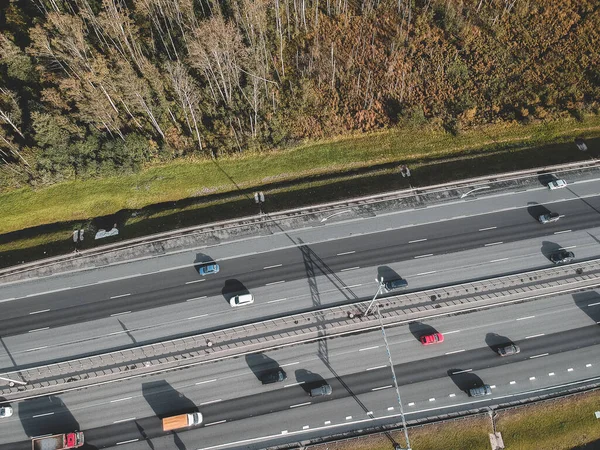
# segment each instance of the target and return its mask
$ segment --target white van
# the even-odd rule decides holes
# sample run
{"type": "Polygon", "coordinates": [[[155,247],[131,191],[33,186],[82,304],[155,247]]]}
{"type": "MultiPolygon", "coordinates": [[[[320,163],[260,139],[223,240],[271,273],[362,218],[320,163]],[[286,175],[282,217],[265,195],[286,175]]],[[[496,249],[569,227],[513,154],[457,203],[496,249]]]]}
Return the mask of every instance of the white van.
{"type": "Polygon", "coordinates": [[[252,294],[248,293],[244,294],[238,294],[232,297],[229,301],[231,306],[234,307],[248,304],[252,304],[254,301],[252,294]]]}

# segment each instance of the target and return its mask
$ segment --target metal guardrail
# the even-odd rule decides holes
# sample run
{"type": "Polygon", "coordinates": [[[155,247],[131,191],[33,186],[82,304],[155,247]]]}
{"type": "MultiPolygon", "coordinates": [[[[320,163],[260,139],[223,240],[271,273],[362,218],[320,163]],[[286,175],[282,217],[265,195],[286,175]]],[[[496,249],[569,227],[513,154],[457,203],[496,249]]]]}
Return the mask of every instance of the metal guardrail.
{"type": "MultiPolygon", "coordinates": [[[[375,316],[364,316],[368,301],[356,303],[287,316],[240,326],[98,355],[0,374],[0,395],[9,400],[13,400],[77,389],[133,377],[175,369],[316,340],[378,328],[379,323],[375,316]],[[8,379],[27,384],[12,386],[2,379],[8,379]]],[[[393,296],[378,300],[384,324],[393,325],[441,315],[491,307],[499,304],[529,300],[561,293],[587,289],[600,285],[600,259],[473,282],[393,296]]]]}
{"type": "MultiPolygon", "coordinates": [[[[353,207],[359,207],[387,201],[399,200],[404,198],[419,195],[421,204],[428,195],[435,197],[445,193],[442,197],[445,200],[460,199],[460,193],[451,193],[450,191],[483,182],[489,183],[508,182],[527,175],[532,176],[542,171],[564,171],[593,168],[600,166],[600,160],[589,160],[576,162],[485,176],[426,186],[413,189],[407,189],[321,204],[275,212],[265,215],[250,216],[194,226],[151,235],[105,245],[81,251],[77,254],[61,255],[6,268],[0,270],[0,281],[4,277],[20,274],[58,264],[62,265],[88,257],[99,257],[116,251],[135,248],[145,245],[171,246],[165,244],[171,240],[184,236],[218,232],[223,230],[236,229],[263,224],[267,222],[281,222],[287,218],[314,215],[317,222],[325,216],[338,212],[342,209],[353,207]]],[[[158,253],[165,253],[165,249],[158,253]]]]}

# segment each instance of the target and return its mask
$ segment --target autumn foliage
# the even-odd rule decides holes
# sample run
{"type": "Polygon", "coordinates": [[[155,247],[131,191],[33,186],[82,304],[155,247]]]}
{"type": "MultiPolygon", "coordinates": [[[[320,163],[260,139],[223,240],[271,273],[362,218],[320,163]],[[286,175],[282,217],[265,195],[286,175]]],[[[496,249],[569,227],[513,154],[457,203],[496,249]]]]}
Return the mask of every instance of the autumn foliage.
{"type": "Polygon", "coordinates": [[[532,121],[567,114],[578,116],[600,108],[600,3],[596,0],[64,0],[32,0],[8,3],[0,13],[0,189],[136,170],[146,162],[192,156],[214,157],[256,149],[272,148],[300,140],[391,127],[409,127],[429,123],[455,133],[470,125],[507,120],[532,121]]]}

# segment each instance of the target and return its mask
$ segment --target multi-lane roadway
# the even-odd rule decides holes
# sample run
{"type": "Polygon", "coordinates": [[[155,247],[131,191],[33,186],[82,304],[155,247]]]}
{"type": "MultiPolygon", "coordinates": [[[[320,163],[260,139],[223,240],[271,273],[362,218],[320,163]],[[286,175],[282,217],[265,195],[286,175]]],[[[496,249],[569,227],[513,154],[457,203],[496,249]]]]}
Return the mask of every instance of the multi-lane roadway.
{"type": "MultiPolygon", "coordinates": [[[[324,230],[308,230],[302,236],[283,232],[278,245],[265,241],[263,251],[245,251],[259,242],[241,242],[236,253],[234,244],[206,249],[186,263],[149,270],[145,262],[105,270],[111,279],[94,279],[101,271],[76,274],[24,284],[0,287],[2,304],[0,361],[4,371],[82,355],[328,305],[367,299],[377,291],[376,276],[382,270],[392,270],[409,280],[410,290],[549,266],[548,254],[559,248],[571,248],[579,259],[600,255],[600,182],[590,180],[553,193],[542,188],[409,212],[336,225],[341,238],[329,238],[324,230]],[[225,300],[229,292],[246,288],[256,296],[256,304],[233,311],[225,300]],[[196,272],[198,263],[215,258],[222,266],[219,274],[202,277],[196,272]],[[536,218],[545,211],[559,212],[563,217],[556,223],[541,225],[536,218]]],[[[84,429],[89,442],[99,447],[120,444],[134,449],[144,438],[157,448],[206,448],[250,439],[255,448],[265,447],[264,436],[287,440],[296,434],[325,434],[332,427],[349,429],[366,421],[394,421],[397,411],[390,385],[391,377],[380,334],[373,332],[311,346],[303,346],[272,352],[256,359],[241,358],[163,375],[119,382],[102,387],[14,404],[15,416],[0,420],[0,442],[12,449],[25,448],[25,437],[77,428],[84,429]],[[157,417],[197,407],[205,414],[206,427],[164,438],[157,417]],[[282,365],[289,375],[285,383],[265,387],[259,384],[254,372],[268,364],[282,365]],[[324,378],[335,388],[332,397],[323,401],[314,401],[306,395],[306,385],[324,378]]],[[[600,376],[596,348],[600,335],[597,330],[599,300],[594,292],[526,303],[388,330],[395,366],[408,413],[414,416],[462,408],[469,403],[464,387],[476,378],[494,386],[494,398],[522,394],[533,389],[557,389],[558,385],[600,376]],[[434,348],[423,349],[415,338],[430,326],[446,334],[446,342],[434,348]],[[522,346],[520,355],[501,359],[491,350],[497,339],[508,339],[522,346]]]]}

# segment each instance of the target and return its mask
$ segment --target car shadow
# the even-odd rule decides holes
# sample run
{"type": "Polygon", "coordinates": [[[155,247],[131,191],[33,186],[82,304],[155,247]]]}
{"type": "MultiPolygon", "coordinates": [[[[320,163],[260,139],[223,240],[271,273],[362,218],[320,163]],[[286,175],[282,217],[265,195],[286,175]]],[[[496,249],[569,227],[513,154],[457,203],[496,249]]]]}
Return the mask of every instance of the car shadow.
{"type": "Polygon", "coordinates": [[[414,321],[409,323],[409,330],[412,334],[415,339],[419,340],[421,336],[429,335],[434,334],[438,332],[433,326],[418,321],[414,321]]]}
{"type": "Polygon", "coordinates": [[[194,265],[193,267],[196,273],[199,273],[200,268],[206,264],[214,261],[215,260],[208,255],[201,253],[197,253],[194,261],[194,265]]]}
{"type": "Polygon", "coordinates": [[[25,400],[19,404],[18,412],[21,423],[26,434],[30,437],[66,433],[80,430],[79,424],[62,400],[56,396],[50,396],[25,400]]]}
{"type": "Polygon", "coordinates": [[[486,336],[485,341],[488,346],[494,353],[498,354],[498,349],[515,344],[512,340],[505,336],[500,335],[496,333],[487,333],[486,336]]]}
{"type": "Polygon", "coordinates": [[[391,280],[396,280],[401,278],[401,276],[395,271],[388,266],[379,266],[377,269],[377,282],[379,283],[391,280]]]}
{"type": "Polygon", "coordinates": [[[270,370],[280,368],[277,362],[271,358],[262,353],[254,353],[245,355],[245,359],[248,366],[258,380],[262,382],[262,377],[264,373],[270,370]]]}
{"type": "Polygon", "coordinates": [[[229,304],[231,298],[238,294],[248,294],[249,291],[242,282],[236,279],[227,279],[222,290],[222,295],[229,304]]]}
{"type": "Polygon", "coordinates": [[[475,374],[471,372],[464,372],[463,369],[449,369],[447,372],[448,375],[459,389],[464,392],[468,395],[470,389],[483,386],[484,384],[480,377],[475,374]]]}
{"type": "Polygon", "coordinates": [[[311,389],[317,388],[324,385],[328,384],[326,380],[322,376],[305,369],[299,369],[295,371],[295,376],[296,380],[307,394],[310,393],[311,389]]]}
{"type": "Polygon", "coordinates": [[[597,325],[600,321],[600,310],[599,305],[593,306],[589,306],[587,305],[600,302],[600,295],[596,290],[591,291],[576,293],[572,295],[575,305],[582,311],[597,325]]]}
{"type": "Polygon", "coordinates": [[[170,416],[187,413],[198,412],[198,409],[194,403],[184,395],[176,390],[165,380],[145,383],[142,384],[142,392],[143,396],[154,412],[156,417],[162,419],[170,416]]]}
{"type": "Polygon", "coordinates": [[[537,222],[539,222],[539,218],[541,215],[550,214],[551,212],[550,210],[543,205],[539,204],[535,202],[528,202],[528,205],[527,210],[531,217],[537,222]]]}
{"type": "Polygon", "coordinates": [[[558,179],[554,174],[547,172],[540,172],[542,173],[538,173],[538,179],[539,183],[545,187],[551,182],[556,180],[558,179]]]}
{"type": "Polygon", "coordinates": [[[551,262],[550,256],[557,251],[562,248],[560,245],[554,242],[548,241],[543,241],[542,244],[541,248],[541,252],[544,256],[546,258],[551,262]]]}

